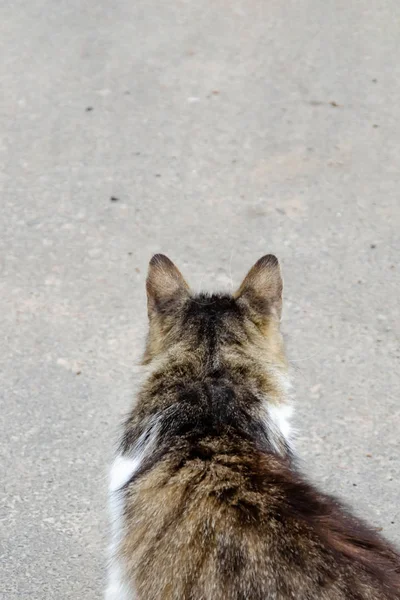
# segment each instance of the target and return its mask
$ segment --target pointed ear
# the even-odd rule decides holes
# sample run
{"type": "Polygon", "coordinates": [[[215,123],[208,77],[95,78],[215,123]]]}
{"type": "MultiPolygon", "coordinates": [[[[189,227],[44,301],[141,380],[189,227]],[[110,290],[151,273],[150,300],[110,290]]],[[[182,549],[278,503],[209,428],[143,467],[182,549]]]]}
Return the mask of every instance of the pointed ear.
{"type": "Polygon", "coordinates": [[[279,319],[281,318],[282,306],[282,298],[283,284],[278,259],[273,255],[265,255],[257,261],[247,274],[234,298],[242,299],[247,302],[251,309],[260,317],[267,317],[272,315],[279,319]]]}
{"type": "Polygon", "coordinates": [[[146,284],[148,307],[148,314],[150,319],[156,314],[165,314],[176,307],[185,299],[189,296],[189,288],[181,273],[169,258],[161,254],[156,254],[150,260],[146,284]]]}

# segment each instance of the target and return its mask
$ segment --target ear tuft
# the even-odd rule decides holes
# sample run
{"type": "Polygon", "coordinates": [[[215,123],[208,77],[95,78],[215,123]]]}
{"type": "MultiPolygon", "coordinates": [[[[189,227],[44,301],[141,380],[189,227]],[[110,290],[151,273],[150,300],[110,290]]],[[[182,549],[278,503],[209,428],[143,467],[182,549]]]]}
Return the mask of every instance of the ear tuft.
{"type": "Polygon", "coordinates": [[[271,315],[275,316],[280,319],[282,308],[282,298],[283,284],[278,259],[273,255],[269,254],[260,258],[250,270],[243,281],[235,296],[244,300],[249,304],[253,311],[263,317],[271,315]]]}
{"type": "Polygon", "coordinates": [[[157,253],[152,256],[149,263],[149,267],[156,267],[163,268],[167,267],[170,268],[174,268],[175,266],[174,264],[167,256],[160,253],[157,253]]]}
{"type": "Polygon", "coordinates": [[[180,272],[171,260],[166,256],[162,254],[155,254],[150,260],[146,285],[148,304],[149,319],[157,313],[164,313],[171,309],[187,297],[189,293],[189,289],[188,285],[180,272]]]}

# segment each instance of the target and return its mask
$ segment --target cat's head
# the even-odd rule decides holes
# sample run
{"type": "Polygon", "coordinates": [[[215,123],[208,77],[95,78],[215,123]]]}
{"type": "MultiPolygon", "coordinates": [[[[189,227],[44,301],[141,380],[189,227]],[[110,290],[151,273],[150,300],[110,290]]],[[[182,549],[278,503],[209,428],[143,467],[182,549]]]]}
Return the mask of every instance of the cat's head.
{"type": "Polygon", "coordinates": [[[193,294],[183,276],[170,259],[161,254],[157,254],[150,260],[147,282],[147,290],[149,325],[149,334],[144,359],[145,365],[154,359],[166,354],[173,359],[181,357],[186,360],[190,357],[205,369],[212,368],[218,369],[219,364],[247,359],[256,363],[286,368],[286,362],[280,328],[280,322],[282,307],[282,279],[277,258],[272,255],[266,255],[259,259],[249,271],[237,291],[233,295],[225,294],[193,294]]]}

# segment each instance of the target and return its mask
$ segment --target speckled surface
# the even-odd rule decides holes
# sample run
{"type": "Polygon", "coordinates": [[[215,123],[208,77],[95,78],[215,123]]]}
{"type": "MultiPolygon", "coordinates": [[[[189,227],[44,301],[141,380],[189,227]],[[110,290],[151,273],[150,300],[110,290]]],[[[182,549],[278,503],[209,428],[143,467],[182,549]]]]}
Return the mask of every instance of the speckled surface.
{"type": "Polygon", "coordinates": [[[118,423],[127,411],[134,386],[145,326],[144,276],[152,252],[163,251],[176,261],[195,288],[235,285],[258,257],[272,251],[281,258],[286,286],[284,325],[297,391],[298,448],[307,472],[327,489],[349,501],[391,539],[400,543],[399,490],[399,268],[400,62],[398,58],[400,5],[393,0],[377,5],[304,0],[215,3],[208,1],[136,2],[21,0],[0,7],[0,114],[1,212],[0,216],[1,406],[0,461],[2,465],[0,579],[0,598],[10,600],[95,600],[102,596],[106,534],[106,472],[118,423]]]}

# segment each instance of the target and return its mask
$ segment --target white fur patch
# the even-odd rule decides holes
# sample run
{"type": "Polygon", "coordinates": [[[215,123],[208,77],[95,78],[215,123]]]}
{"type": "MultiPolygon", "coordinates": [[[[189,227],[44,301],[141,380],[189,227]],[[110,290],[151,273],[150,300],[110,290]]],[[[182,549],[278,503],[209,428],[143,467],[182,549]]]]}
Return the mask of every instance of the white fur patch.
{"type": "Polygon", "coordinates": [[[112,466],[110,474],[109,491],[112,492],[116,491],[122,488],[131,478],[140,465],[141,457],[131,458],[125,455],[121,455],[116,457],[112,466]]]}
{"type": "Polygon", "coordinates": [[[154,416],[149,421],[148,425],[145,430],[138,439],[129,454],[120,455],[116,457],[112,466],[110,474],[109,491],[113,492],[122,488],[132,477],[139,469],[144,460],[152,451],[156,443],[159,429],[159,425],[160,417],[154,416]]]}
{"type": "Polygon", "coordinates": [[[105,594],[105,600],[135,600],[136,595],[131,590],[129,586],[125,581],[118,561],[114,561],[109,567],[108,578],[108,583],[105,594]]]}
{"type": "Polygon", "coordinates": [[[267,397],[262,398],[261,417],[265,424],[266,430],[271,443],[278,454],[286,454],[287,446],[293,451],[292,440],[292,429],[289,420],[293,413],[292,400],[290,392],[292,387],[291,382],[287,374],[278,369],[272,369],[271,374],[277,384],[278,382],[281,400],[278,404],[267,397]]]}
{"type": "Polygon", "coordinates": [[[282,435],[285,441],[290,445],[291,439],[291,433],[292,429],[289,420],[292,415],[293,411],[293,407],[289,404],[281,404],[279,405],[270,405],[268,408],[268,412],[271,419],[274,424],[282,435]]]}
{"type": "MultiPolygon", "coordinates": [[[[118,550],[124,534],[124,492],[117,489],[110,490],[109,499],[109,508],[111,520],[111,543],[109,547],[108,583],[105,595],[105,600],[134,600],[134,596],[130,591],[130,587],[123,572],[123,569],[118,556],[118,550]]],[[[112,470],[110,488],[112,484],[120,484],[122,480],[122,473],[127,474],[125,469],[120,470],[118,458],[122,459],[125,457],[117,457],[114,463],[112,470]],[[117,465],[116,472],[112,473],[116,464],[117,465]]],[[[125,482],[129,480],[129,477],[125,482]]]]}
{"type": "Polygon", "coordinates": [[[127,579],[124,573],[124,568],[118,555],[119,547],[124,535],[125,527],[124,517],[125,495],[123,487],[139,469],[146,457],[150,455],[156,444],[158,435],[160,418],[156,416],[150,419],[146,429],[139,438],[129,454],[120,455],[116,457],[111,468],[109,484],[109,507],[111,522],[111,542],[109,550],[108,584],[105,595],[105,600],[134,600],[135,596],[131,584],[127,579]]]}
{"type": "Polygon", "coordinates": [[[289,419],[292,413],[292,405],[283,400],[281,404],[275,404],[268,398],[263,397],[260,416],[264,424],[267,436],[275,451],[280,455],[285,456],[288,448],[293,451],[291,435],[292,431],[289,419]]]}

